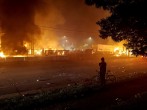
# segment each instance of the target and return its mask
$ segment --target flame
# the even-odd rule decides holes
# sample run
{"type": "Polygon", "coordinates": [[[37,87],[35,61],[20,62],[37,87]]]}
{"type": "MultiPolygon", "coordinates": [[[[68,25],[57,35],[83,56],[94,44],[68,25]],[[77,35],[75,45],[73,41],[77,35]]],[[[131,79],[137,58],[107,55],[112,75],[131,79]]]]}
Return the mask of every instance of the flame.
{"type": "Polygon", "coordinates": [[[38,50],[34,50],[34,54],[38,55],[42,55],[42,50],[40,49],[38,50]]]}
{"type": "Polygon", "coordinates": [[[1,58],[5,58],[6,57],[3,52],[0,52],[0,56],[1,58]]]}
{"type": "Polygon", "coordinates": [[[25,55],[14,55],[11,57],[28,57],[25,55]]]}
{"type": "Polygon", "coordinates": [[[119,47],[115,47],[114,50],[114,52],[119,51],[119,47]]]}

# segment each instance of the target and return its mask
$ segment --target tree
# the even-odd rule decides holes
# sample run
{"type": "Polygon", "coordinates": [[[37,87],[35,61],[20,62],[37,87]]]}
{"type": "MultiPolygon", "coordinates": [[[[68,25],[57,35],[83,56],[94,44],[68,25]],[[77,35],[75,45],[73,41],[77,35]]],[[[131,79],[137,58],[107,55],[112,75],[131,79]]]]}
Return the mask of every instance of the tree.
{"type": "Polygon", "coordinates": [[[147,15],[145,14],[145,10],[147,10],[147,1],[145,0],[85,0],[86,4],[89,5],[94,5],[98,8],[102,8],[105,10],[106,10],[110,11],[111,15],[109,17],[102,19],[96,23],[101,27],[100,31],[100,37],[104,39],[110,37],[115,41],[118,42],[123,40],[127,40],[127,44],[123,44],[134,53],[132,54],[139,55],[147,55],[147,15]]]}

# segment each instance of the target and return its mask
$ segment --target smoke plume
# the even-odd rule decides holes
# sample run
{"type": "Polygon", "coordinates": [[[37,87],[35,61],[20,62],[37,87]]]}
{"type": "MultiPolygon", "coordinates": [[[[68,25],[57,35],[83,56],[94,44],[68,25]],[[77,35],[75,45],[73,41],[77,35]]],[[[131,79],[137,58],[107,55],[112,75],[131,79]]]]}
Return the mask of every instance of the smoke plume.
{"type": "Polygon", "coordinates": [[[0,0],[0,27],[1,43],[1,47],[2,51],[6,54],[20,54],[27,53],[27,48],[32,49],[32,54],[35,47],[36,48],[62,48],[61,43],[59,42],[63,36],[67,36],[67,37],[71,44],[75,44],[80,46],[83,45],[81,41],[85,40],[86,39],[91,36],[94,39],[99,39],[97,40],[101,42],[101,40],[96,36],[98,36],[98,32],[97,32],[99,28],[96,24],[96,21],[108,15],[108,13],[103,10],[99,10],[94,7],[90,7],[85,4],[84,0],[0,0]],[[24,47],[25,42],[29,43],[29,47],[24,47]],[[70,42],[70,39],[74,39],[72,40],[70,42]]]}
{"type": "Polygon", "coordinates": [[[40,31],[39,27],[35,24],[35,17],[36,13],[40,13],[43,12],[43,8],[45,7],[45,2],[44,4],[43,0],[0,0],[0,21],[1,33],[3,33],[3,35],[1,37],[1,44],[2,50],[6,53],[12,54],[17,53],[21,53],[25,52],[26,49],[25,48],[23,45],[24,41],[28,41],[32,43],[34,42],[35,38],[34,36],[39,36],[40,32],[40,31]]]}

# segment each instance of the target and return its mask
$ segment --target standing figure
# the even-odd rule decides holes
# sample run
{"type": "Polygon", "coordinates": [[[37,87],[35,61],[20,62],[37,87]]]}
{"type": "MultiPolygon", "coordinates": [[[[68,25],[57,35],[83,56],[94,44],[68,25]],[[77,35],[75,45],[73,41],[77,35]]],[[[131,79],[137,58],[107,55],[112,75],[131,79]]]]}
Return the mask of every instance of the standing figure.
{"type": "Polygon", "coordinates": [[[100,72],[100,78],[101,86],[104,86],[106,81],[105,81],[106,67],[107,65],[103,56],[101,59],[101,63],[100,61],[99,66],[100,70],[99,68],[100,72]]]}

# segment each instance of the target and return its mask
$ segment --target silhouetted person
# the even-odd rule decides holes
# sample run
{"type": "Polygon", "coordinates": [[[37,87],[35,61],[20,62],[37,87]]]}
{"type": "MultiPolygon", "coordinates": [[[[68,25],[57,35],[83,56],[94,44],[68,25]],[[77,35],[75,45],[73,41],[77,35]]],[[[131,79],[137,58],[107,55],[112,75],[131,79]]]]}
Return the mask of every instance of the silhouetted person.
{"type": "Polygon", "coordinates": [[[105,84],[105,79],[106,69],[106,65],[107,65],[103,56],[101,59],[101,63],[100,61],[99,66],[100,70],[99,68],[100,72],[100,77],[101,85],[104,86],[105,84]]]}

